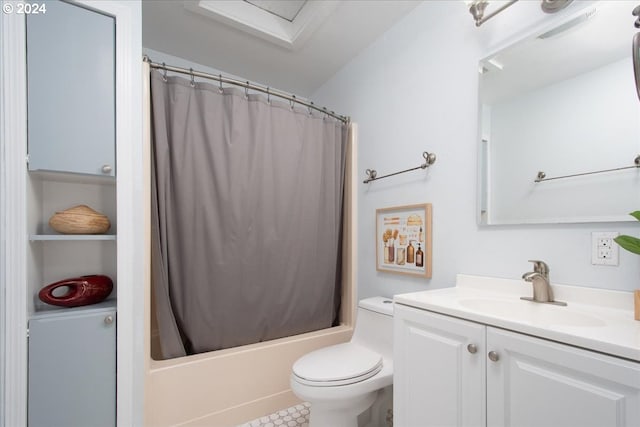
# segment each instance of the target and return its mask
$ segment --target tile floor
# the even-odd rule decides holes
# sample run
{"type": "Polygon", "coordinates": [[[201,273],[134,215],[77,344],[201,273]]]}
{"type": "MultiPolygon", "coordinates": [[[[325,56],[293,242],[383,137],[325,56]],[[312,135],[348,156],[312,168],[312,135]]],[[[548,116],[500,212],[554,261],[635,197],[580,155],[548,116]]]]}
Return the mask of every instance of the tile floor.
{"type": "Polygon", "coordinates": [[[308,427],[310,408],[310,404],[307,402],[282,410],[268,416],[264,416],[241,425],[237,427],[308,427]]]}
{"type": "MultiPolygon", "coordinates": [[[[311,404],[307,402],[306,402],[278,411],[270,415],[261,417],[240,425],[239,427],[308,427],[311,408],[311,404]]],[[[358,425],[362,427],[393,427],[393,390],[391,385],[379,391],[378,397],[371,407],[358,416],[358,425]]]]}

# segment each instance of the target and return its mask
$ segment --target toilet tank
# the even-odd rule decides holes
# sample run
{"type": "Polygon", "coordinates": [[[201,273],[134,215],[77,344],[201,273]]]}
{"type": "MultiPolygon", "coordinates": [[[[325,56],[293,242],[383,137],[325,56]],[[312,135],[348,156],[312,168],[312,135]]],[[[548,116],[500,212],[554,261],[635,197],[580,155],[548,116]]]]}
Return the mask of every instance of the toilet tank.
{"type": "Polygon", "coordinates": [[[371,297],[359,301],[356,321],[354,333],[351,342],[362,345],[381,354],[384,358],[392,359],[393,347],[393,304],[391,298],[381,297],[371,297]]]}

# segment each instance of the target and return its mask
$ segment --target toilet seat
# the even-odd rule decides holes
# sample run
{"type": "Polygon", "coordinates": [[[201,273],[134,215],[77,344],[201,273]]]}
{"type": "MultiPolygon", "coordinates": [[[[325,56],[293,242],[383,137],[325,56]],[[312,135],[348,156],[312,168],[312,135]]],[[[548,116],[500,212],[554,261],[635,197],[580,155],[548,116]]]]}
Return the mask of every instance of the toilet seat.
{"type": "Polygon", "coordinates": [[[382,369],[383,359],[381,355],[363,346],[352,343],[346,343],[331,346],[314,351],[297,360],[293,367],[293,373],[295,378],[299,383],[314,386],[337,386],[351,384],[363,381],[375,375],[382,369]]]}

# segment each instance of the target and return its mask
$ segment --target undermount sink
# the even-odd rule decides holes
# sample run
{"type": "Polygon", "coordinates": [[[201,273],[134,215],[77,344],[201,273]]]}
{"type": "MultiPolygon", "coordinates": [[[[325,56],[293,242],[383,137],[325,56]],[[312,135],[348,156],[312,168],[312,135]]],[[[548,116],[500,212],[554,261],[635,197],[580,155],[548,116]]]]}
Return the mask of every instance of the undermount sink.
{"type": "Polygon", "coordinates": [[[570,306],[557,306],[516,299],[511,300],[507,299],[475,298],[464,298],[459,300],[459,304],[465,308],[474,311],[487,315],[491,315],[514,320],[521,320],[534,323],[541,325],[552,325],[578,327],[592,327],[605,326],[606,324],[602,319],[582,312],[573,311],[570,306]]]}

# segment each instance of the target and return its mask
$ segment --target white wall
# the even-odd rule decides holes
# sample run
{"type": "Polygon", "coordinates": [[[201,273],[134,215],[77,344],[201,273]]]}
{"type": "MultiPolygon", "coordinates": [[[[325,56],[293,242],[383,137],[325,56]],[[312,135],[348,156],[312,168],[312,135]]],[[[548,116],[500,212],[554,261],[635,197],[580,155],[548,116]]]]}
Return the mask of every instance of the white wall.
{"type": "Polygon", "coordinates": [[[350,115],[359,126],[359,166],[364,180],[364,169],[373,168],[382,174],[420,165],[422,151],[435,152],[439,159],[428,171],[417,171],[359,186],[359,298],[377,294],[384,295],[452,286],[457,272],[519,279],[523,273],[530,270],[529,259],[543,259],[550,265],[552,282],[625,290],[640,288],[640,257],[621,250],[619,267],[591,266],[590,261],[591,231],[617,231],[627,234],[640,235],[640,223],[618,223],[510,226],[481,226],[476,225],[477,149],[477,65],[479,60],[506,44],[510,38],[523,36],[537,27],[546,26],[583,6],[588,2],[575,2],[563,11],[553,15],[545,15],[540,9],[540,1],[519,2],[477,29],[464,3],[460,1],[426,1],[342,69],[313,96],[315,102],[330,106],[337,112],[350,115]],[[427,280],[375,272],[375,208],[431,201],[433,205],[433,279],[427,280]]]}

